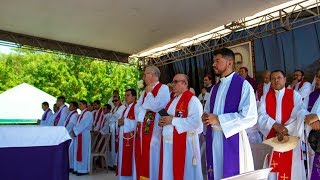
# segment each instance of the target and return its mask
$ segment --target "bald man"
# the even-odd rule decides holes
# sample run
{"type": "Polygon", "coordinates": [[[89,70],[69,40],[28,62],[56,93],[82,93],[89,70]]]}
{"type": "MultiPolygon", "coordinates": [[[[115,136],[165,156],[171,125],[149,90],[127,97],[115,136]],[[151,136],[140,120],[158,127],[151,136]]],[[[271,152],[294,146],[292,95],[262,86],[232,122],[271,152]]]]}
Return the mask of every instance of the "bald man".
{"type": "Polygon", "coordinates": [[[201,103],[188,88],[188,77],[184,74],[177,74],[172,80],[173,91],[176,96],[167,104],[165,108],[169,115],[160,117],[159,125],[163,127],[162,136],[160,163],[159,180],[176,179],[196,179],[200,180],[203,179],[200,154],[200,148],[198,134],[202,132],[202,127],[201,116],[203,112],[201,103]]]}

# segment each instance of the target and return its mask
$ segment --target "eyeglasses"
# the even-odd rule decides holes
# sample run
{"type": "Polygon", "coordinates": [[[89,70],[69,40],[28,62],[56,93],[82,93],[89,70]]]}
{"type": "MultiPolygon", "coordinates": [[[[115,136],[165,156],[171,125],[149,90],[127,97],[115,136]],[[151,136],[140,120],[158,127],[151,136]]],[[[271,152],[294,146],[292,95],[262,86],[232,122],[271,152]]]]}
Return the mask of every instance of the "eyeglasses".
{"type": "Polygon", "coordinates": [[[186,82],[183,80],[174,80],[170,83],[175,84],[179,82],[186,82]]]}
{"type": "Polygon", "coordinates": [[[118,102],[120,100],[114,100],[111,102],[118,102]]]}

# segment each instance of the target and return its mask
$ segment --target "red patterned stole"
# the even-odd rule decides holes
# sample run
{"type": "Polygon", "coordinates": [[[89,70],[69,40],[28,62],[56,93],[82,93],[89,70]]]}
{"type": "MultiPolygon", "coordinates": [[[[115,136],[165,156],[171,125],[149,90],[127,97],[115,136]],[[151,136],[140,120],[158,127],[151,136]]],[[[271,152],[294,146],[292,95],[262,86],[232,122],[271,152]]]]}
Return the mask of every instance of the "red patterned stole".
{"type": "MultiPolygon", "coordinates": [[[[122,142],[122,151],[121,176],[132,176],[132,170],[133,152],[133,141],[134,131],[126,133],[123,133],[122,142]]],[[[126,118],[129,120],[135,121],[135,114],[134,114],[136,102],[134,102],[131,106],[128,113],[126,118]]],[[[123,112],[122,116],[123,118],[127,109],[127,107],[123,112]]],[[[119,157],[118,160],[119,162],[119,157]]],[[[120,146],[119,148],[121,148],[120,146]]]]}
{"type": "MultiPolygon", "coordinates": [[[[186,146],[187,132],[181,133],[180,135],[174,127],[173,134],[173,160],[172,158],[173,164],[173,174],[174,180],[183,180],[184,178],[184,171],[186,155],[186,146]]],[[[185,118],[188,116],[188,105],[191,99],[194,95],[193,93],[188,90],[181,95],[181,97],[176,106],[175,113],[174,117],[178,117],[185,118]]],[[[162,176],[163,170],[163,140],[161,139],[160,159],[159,172],[159,180],[163,180],[163,174],[162,176]]],[[[173,99],[166,105],[166,110],[168,110],[171,104],[174,99],[173,99]]]]}
{"type": "Polygon", "coordinates": [[[102,108],[99,108],[99,110],[94,112],[94,117],[95,119],[94,120],[93,127],[95,127],[101,119],[101,116],[103,112],[102,108]]]}
{"type": "MultiPolygon", "coordinates": [[[[149,175],[150,169],[150,144],[153,132],[154,122],[154,120],[156,113],[151,111],[147,111],[143,122],[137,124],[137,130],[136,128],[137,135],[134,140],[135,146],[135,157],[137,176],[139,180],[141,175],[142,177],[143,178],[148,178],[151,176],[149,175]]],[[[154,97],[156,97],[162,85],[162,83],[158,83],[153,89],[151,92],[154,97]]],[[[147,95],[146,91],[143,98],[142,103],[143,104],[145,99],[147,95]]]]}
{"type": "MultiPolygon", "coordinates": [[[[271,167],[273,168],[271,172],[278,172],[278,179],[281,179],[286,178],[286,180],[291,180],[292,160],[293,154],[293,150],[290,151],[282,153],[274,151],[273,154],[271,163],[271,167]]],[[[282,105],[281,116],[282,114],[281,120],[281,124],[284,124],[290,119],[291,113],[294,107],[294,90],[289,89],[285,89],[285,91],[284,95],[282,99],[282,105]]],[[[274,119],[276,119],[276,95],[274,90],[270,89],[266,97],[266,111],[269,116],[274,119]]],[[[272,138],[276,136],[276,131],[272,128],[267,137],[267,139],[272,138]]]]}
{"type": "MultiPolygon", "coordinates": [[[[77,140],[77,156],[76,160],[79,162],[82,162],[82,133],[80,133],[79,135],[78,133],[77,140]]],[[[80,116],[79,116],[77,120],[77,124],[79,124],[81,121],[85,113],[88,112],[87,109],[88,108],[84,109],[80,116]]]]}

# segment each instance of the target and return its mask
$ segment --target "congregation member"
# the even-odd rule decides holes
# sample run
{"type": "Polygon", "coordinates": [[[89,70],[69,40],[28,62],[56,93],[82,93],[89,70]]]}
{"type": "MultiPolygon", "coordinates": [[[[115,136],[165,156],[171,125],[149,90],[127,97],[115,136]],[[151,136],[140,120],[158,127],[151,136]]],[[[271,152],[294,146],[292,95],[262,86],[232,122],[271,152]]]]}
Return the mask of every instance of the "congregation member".
{"type": "Polygon", "coordinates": [[[246,67],[240,67],[239,71],[239,75],[246,79],[246,80],[250,83],[254,90],[255,93],[257,89],[257,83],[255,79],[249,76],[248,72],[248,68],[246,67]]]}
{"type": "Polygon", "coordinates": [[[39,121],[38,124],[42,125],[40,126],[45,126],[50,124],[50,119],[53,114],[52,111],[49,107],[49,103],[47,102],[43,102],[42,104],[42,108],[44,112],[40,120],[37,121],[39,121]]]}
{"type": "MultiPolygon", "coordinates": [[[[303,110],[301,110],[298,116],[300,120],[305,122],[306,138],[305,138],[307,142],[308,138],[308,137],[311,130],[318,131],[320,131],[320,120],[319,122],[320,114],[320,69],[315,76],[315,83],[314,90],[315,91],[311,92],[309,96],[305,98],[303,110]]],[[[314,152],[311,147],[309,143],[307,143],[308,145],[307,153],[308,155],[308,159],[307,157],[308,162],[307,167],[308,167],[308,171],[307,173],[309,177],[308,179],[315,180],[320,179],[320,175],[318,172],[319,167],[318,166],[320,163],[320,158],[319,154],[314,152]]]]}
{"type": "Polygon", "coordinates": [[[127,89],[125,95],[125,103],[126,101],[125,109],[122,114],[121,118],[118,120],[119,132],[119,141],[118,162],[118,166],[117,164],[118,172],[117,170],[119,180],[133,180],[133,139],[135,134],[136,124],[135,116],[135,112],[137,109],[135,108],[136,104],[136,97],[137,95],[136,90],[132,89],[127,89]]]}
{"type": "Polygon", "coordinates": [[[257,98],[257,101],[261,101],[260,100],[263,94],[265,94],[269,91],[270,87],[270,76],[271,72],[269,70],[265,70],[267,71],[264,71],[262,75],[263,79],[263,83],[262,83],[257,86],[257,90],[256,94],[257,98]]]}
{"type": "MultiPolygon", "coordinates": [[[[277,137],[279,141],[284,140],[286,136],[298,136],[302,141],[304,134],[304,126],[303,121],[299,121],[297,118],[297,114],[302,108],[302,100],[299,93],[291,89],[285,88],[286,78],[285,73],[280,70],[271,71],[271,88],[268,93],[262,96],[258,111],[259,115],[258,123],[261,132],[266,139],[277,137]]],[[[278,177],[272,177],[280,179],[303,180],[306,179],[305,167],[301,155],[301,142],[298,142],[298,145],[292,150],[281,152],[273,151],[271,162],[272,172],[276,172],[278,177]]]]}
{"type": "Polygon", "coordinates": [[[183,74],[176,74],[172,81],[173,91],[175,93],[176,97],[167,104],[165,109],[169,115],[162,116],[159,121],[159,125],[163,128],[162,135],[159,174],[159,180],[189,179],[191,180],[195,179],[199,180],[203,179],[200,154],[200,148],[198,134],[199,134],[198,129],[202,129],[201,116],[203,112],[203,108],[200,102],[194,94],[188,90],[188,77],[183,74]]]}
{"type": "Polygon", "coordinates": [[[74,139],[74,156],[73,154],[74,160],[74,166],[73,164],[74,172],[78,175],[85,175],[89,173],[90,168],[91,146],[91,136],[90,131],[92,127],[93,120],[93,116],[91,112],[87,110],[87,103],[84,99],[79,102],[79,109],[81,110],[81,114],[78,116],[76,124],[70,134],[74,139]]]}
{"type": "Polygon", "coordinates": [[[155,66],[150,66],[145,69],[143,79],[147,86],[145,88],[137,103],[136,108],[138,108],[136,119],[138,121],[137,126],[135,140],[135,146],[134,150],[135,154],[134,173],[134,179],[140,179],[146,178],[152,180],[158,179],[159,164],[160,156],[160,145],[161,129],[158,125],[159,116],[157,112],[164,108],[170,99],[170,95],[168,86],[159,82],[160,74],[160,70],[155,66]]]}
{"type": "Polygon", "coordinates": [[[207,100],[210,98],[210,94],[207,92],[207,88],[203,87],[201,90],[201,94],[199,94],[198,98],[200,101],[203,107],[203,109],[205,105],[207,100]]]}
{"type": "Polygon", "coordinates": [[[108,155],[108,163],[107,161],[108,166],[112,169],[116,167],[117,163],[118,143],[119,128],[118,127],[118,119],[120,119],[125,108],[125,106],[121,104],[120,97],[118,96],[114,96],[112,101],[114,105],[110,113],[109,113],[104,117],[106,117],[106,121],[108,121],[104,127],[100,130],[100,132],[102,135],[106,135],[107,133],[111,133],[109,147],[110,151],[108,155]],[[108,127],[106,126],[107,124],[108,126],[108,127]]]}
{"type": "Polygon", "coordinates": [[[212,80],[212,76],[208,74],[209,75],[205,75],[203,81],[204,79],[204,86],[206,89],[208,93],[210,93],[213,86],[212,80]]]}
{"type": "Polygon", "coordinates": [[[214,51],[213,67],[215,74],[220,77],[220,82],[213,87],[210,94],[210,98],[207,100],[202,118],[203,123],[207,125],[206,136],[206,144],[207,174],[208,180],[220,179],[229,177],[254,170],[253,158],[248,138],[245,130],[253,126],[257,123],[257,109],[254,91],[249,82],[234,72],[233,72],[235,56],[233,51],[227,48],[223,48],[214,51]]]}
{"type": "Polygon", "coordinates": [[[305,82],[304,75],[304,71],[300,70],[295,70],[293,75],[293,79],[292,83],[287,87],[296,91],[301,95],[302,99],[303,101],[304,99],[305,98],[309,96],[309,95],[312,91],[312,84],[306,81],[305,82]]]}
{"type": "MultiPolygon", "coordinates": [[[[77,123],[78,115],[77,108],[78,110],[78,103],[74,101],[72,101],[71,103],[70,101],[69,110],[70,112],[66,119],[65,126],[68,132],[71,133],[71,132],[76,124],[77,123]]],[[[74,141],[75,139],[73,138],[71,143],[69,147],[69,164],[70,172],[73,172],[74,170],[74,141]]]]}
{"type": "Polygon", "coordinates": [[[69,113],[69,110],[65,103],[65,97],[63,96],[61,96],[57,98],[57,102],[56,103],[58,108],[59,106],[59,109],[56,116],[55,115],[54,126],[64,126],[65,124],[66,119],[69,113]]]}
{"type": "Polygon", "coordinates": [[[103,113],[103,109],[102,109],[100,100],[95,100],[93,103],[93,107],[94,109],[93,114],[94,118],[93,125],[93,131],[95,132],[99,132],[101,127],[101,124],[103,120],[104,115],[103,113]]]}

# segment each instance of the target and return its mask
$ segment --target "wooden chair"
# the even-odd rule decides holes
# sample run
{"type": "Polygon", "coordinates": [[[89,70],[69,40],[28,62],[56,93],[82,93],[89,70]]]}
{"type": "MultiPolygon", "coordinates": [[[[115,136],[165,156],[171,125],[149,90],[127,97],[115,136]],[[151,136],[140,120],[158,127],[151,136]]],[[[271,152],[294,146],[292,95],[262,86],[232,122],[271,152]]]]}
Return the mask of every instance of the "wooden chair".
{"type": "MultiPolygon", "coordinates": [[[[108,157],[109,149],[107,146],[109,144],[110,138],[110,133],[109,133],[105,135],[100,135],[101,138],[98,141],[93,149],[91,153],[90,162],[90,174],[92,174],[93,170],[93,163],[94,159],[98,158],[99,157],[103,158],[104,161],[101,161],[101,165],[102,167],[107,166],[108,157]]],[[[108,166],[107,169],[107,174],[108,172],[108,166]]]]}

